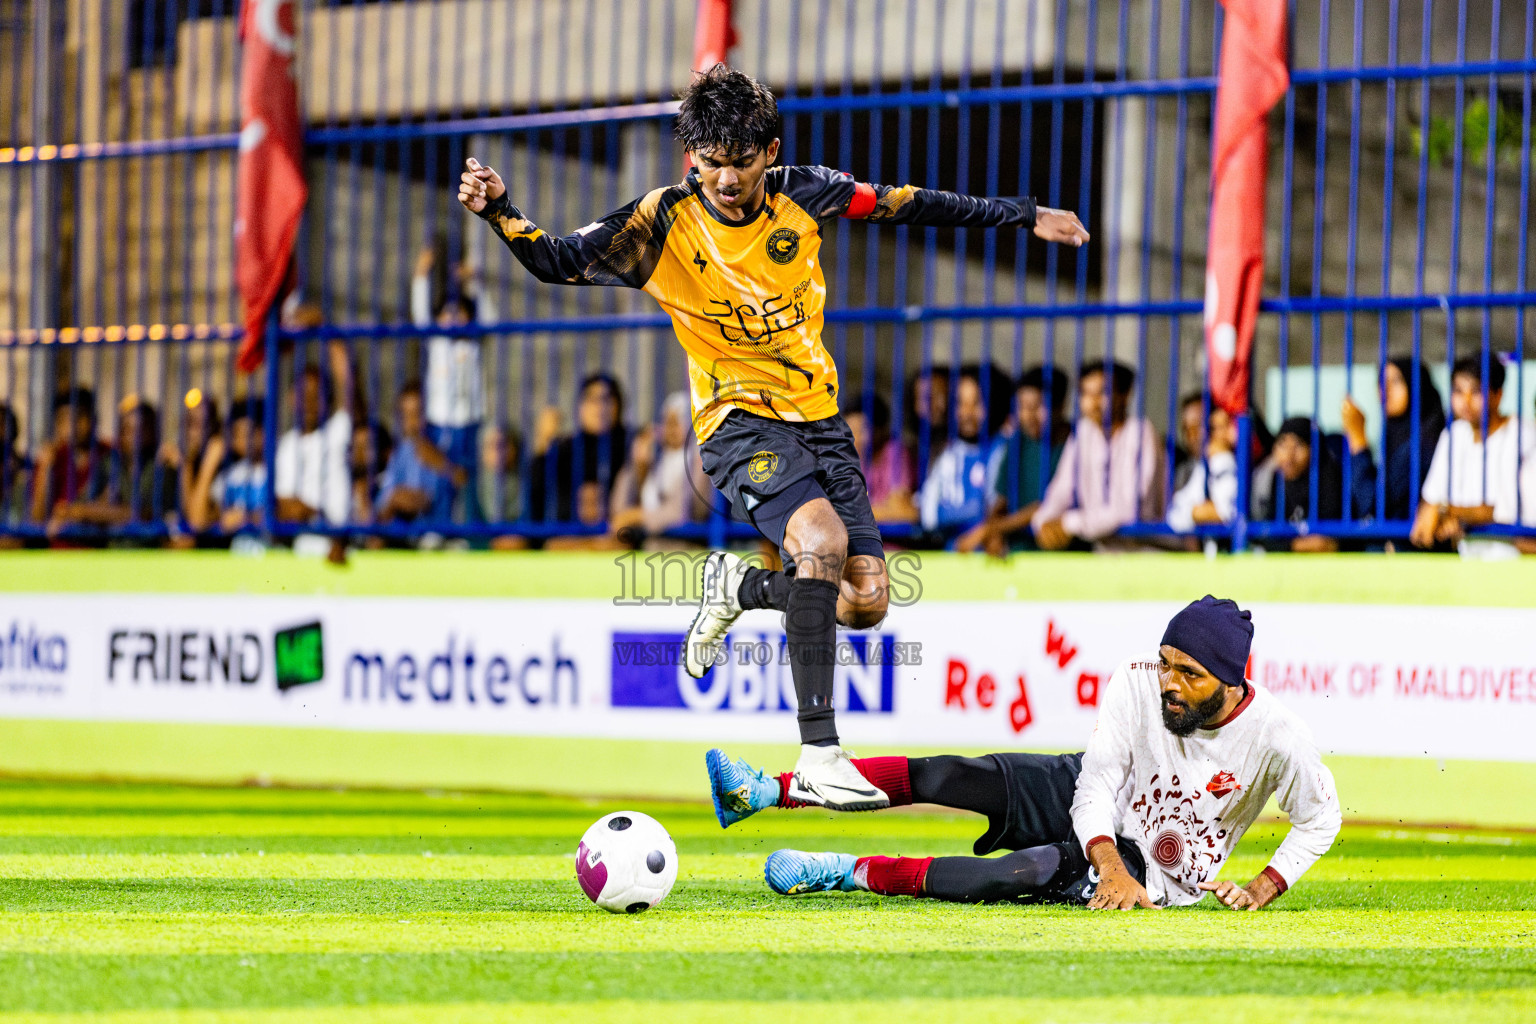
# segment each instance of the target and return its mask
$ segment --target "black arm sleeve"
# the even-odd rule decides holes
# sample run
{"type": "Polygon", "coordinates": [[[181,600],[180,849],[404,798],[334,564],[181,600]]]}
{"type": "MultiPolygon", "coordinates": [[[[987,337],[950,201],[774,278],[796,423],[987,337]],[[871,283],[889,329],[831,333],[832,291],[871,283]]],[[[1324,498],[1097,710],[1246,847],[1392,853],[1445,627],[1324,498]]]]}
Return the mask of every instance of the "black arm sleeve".
{"type": "Polygon", "coordinates": [[[821,166],[789,166],[782,170],[781,189],[820,223],[841,217],[919,226],[952,227],[1034,227],[1037,203],[1031,198],[980,198],[943,191],[860,183],[848,173],[821,166]]]}
{"type": "Polygon", "coordinates": [[[479,216],[488,222],[522,265],[541,282],[574,285],[607,285],[643,288],[654,270],[661,255],[669,218],[663,214],[668,188],[657,189],[572,234],[554,238],[531,223],[505,194],[488,204],[479,216]]]}
{"type": "Polygon", "coordinates": [[[870,221],[936,227],[1006,227],[1033,228],[1036,221],[1036,204],[1033,198],[981,198],[956,193],[905,186],[872,185],[875,195],[874,208],[863,218],[870,221]]]}

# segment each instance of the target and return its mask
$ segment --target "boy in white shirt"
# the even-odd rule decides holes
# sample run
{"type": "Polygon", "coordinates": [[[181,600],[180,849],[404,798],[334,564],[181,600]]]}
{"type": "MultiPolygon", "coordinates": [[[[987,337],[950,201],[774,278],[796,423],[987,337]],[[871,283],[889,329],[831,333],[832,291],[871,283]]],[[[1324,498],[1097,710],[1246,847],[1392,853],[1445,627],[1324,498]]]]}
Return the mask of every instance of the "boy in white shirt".
{"type": "Polygon", "coordinates": [[[1427,475],[1420,490],[1421,503],[1409,539],[1414,545],[1425,548],[1461,540],[1466,530],[1495,523],[1536,522],[1529,509],[1519,509],[1521,468],[1536,455],[1536,422],[1527,418],[1523,422],[1499,414],[1506,369],[1495,355],[1489,357],[1485,404],[1481,356],[1471,356],[1458,361],[1453,368],[1451,404],[1454,419],[1438,439],[1427,475]]]}
{"type": "MultiPolygon", "coordinates": [[[[969,903],[1002,900],[1083,904],[1096,909],[1179,906],[1197,903],[1208,890],[1233,909],[1260,909],[1281,894],[1330,848],[1342,822],[1332,778],[1302,721],[1243,675],[1252,639],[1251,617],[1232,602],[1207,596],[1183,609],[1168,625],[1159,650],[1124,661],[1109,682],[1086,753],[1049,756],[1007,752],[980,758],[949,757],[855,759],[856,768],[897,803],[930,802],[985,814],[991,825],[974,846],[975,857],[873,857],[780,850],[764,866],[767,883],[780,894],[856,889],[969,903]],[[1292,827],[1264,870],[1246,885],[1215,880],[1220,868],[1274,794],[1292,827]],[[997,859],[982,856],[999,848],[1015,851],[997,859]]],[[[785,783],[714,750],[707,755],[718,816],[725,826],[767,806],[790,806],[785,783]]]]}
{"type": "Polygon", "coordinates": [[[1235,452],[1237,433],[1235,423],[1223,409],[1212,407],[1209,419],[1209,435],[1204,458],[1194,458],[1188,481],[1174,495],[1168,510],[1167,521],[1171,528],[1180,532],[1193,532],[1198,525],[1218,525],[1231,522],[1235,514],[1238,486],[1235,452]]]}

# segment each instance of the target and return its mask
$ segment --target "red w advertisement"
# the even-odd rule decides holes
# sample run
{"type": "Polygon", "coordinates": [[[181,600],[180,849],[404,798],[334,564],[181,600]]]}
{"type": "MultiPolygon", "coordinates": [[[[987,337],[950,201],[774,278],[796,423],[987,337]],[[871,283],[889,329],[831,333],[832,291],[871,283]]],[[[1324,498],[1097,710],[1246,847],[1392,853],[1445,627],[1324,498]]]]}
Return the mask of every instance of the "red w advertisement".
{"type": "Polygon", "coordinates": [[[1263,270],[1268,111],[1284,95],[1289,83],[1286,55],[1286,4],[1281,0],[1222,0],[1226,9],[1217,99],[1215,151],[1212,174],[1212,199],[1204,312],[1209,383],[1213,402],[1235,416],[1248,410],[1251,348],[1263,279],[1263,270]]]}
{"type": "Polygon", "coordinates": [[[237,280],[245,307],[245,332],[236,361],[242,372],[253,372],[263,361],[264,322],[284,282],[307,192],[301,165],[301,137],[295,63],[297,20],[295,0],[245,0],[239,33],[244,47],[235,231],[237,280]]]}

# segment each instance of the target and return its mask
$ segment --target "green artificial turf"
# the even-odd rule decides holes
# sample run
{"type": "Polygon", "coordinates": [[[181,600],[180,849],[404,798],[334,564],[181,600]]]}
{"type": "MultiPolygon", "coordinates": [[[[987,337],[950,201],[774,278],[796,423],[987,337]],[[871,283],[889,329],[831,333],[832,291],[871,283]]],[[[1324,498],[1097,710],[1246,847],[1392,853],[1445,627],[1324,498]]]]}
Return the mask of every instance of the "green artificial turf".
{"type": "MultiPolygon", "coordinates": [[[[632,918],[597,911],[576,887],[570,856],[583,829],[619,803],[512,794],[201,788],[0,782],[0,1021],[184,1022],[541,1021],[689,1022],[1105,1021],[1516,1020],[1536,1016],[1536,833],[1352,825],[1332,853],[1271,909],[1252,915],[1212,907],[1108,915],[1060,908],[966,907],[856,893],[780,899],[762,884],[762,858],[782,846],[870,853],[967,853],[981,819],[913,811],[837,816],[818,811],[768,812],[723,832],[704,803],[627,804],[660,818],[679,843],[681,878],[660,908],[632,918]]],[[[1258,871],[1285,830],[1276,822],[1250,832],[1226,873],[1244,880],[1258,871]]]]}

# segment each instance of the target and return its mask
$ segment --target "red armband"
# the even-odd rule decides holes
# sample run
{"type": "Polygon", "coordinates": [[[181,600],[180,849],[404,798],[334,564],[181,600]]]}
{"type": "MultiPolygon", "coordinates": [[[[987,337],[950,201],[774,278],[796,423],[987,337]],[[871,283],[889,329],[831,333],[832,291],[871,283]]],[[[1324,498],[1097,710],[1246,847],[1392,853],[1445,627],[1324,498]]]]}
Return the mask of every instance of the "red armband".
{"type": "Polygon", "coordinates": [[[1094,847],[1102,843],[1114,843],[1112,837],[1105,835],[1099,835],[1089,840],[1085,848],[1087,851],[1091,851],[1094,847]]]}
{"type": "Polygon", "coordinates": [[[1285,893],[1288,889],[1288,885],[1282,875],[1272,866],[1266,866],[1261,873],[1270,880],[1276,886],[1279,894],[1285,893]]]}
{"type": "Polygon", "coordinates": [[[853,195],[847,209],[840,217],[847,219],[864,219],[875,209],[877,202],[877,197],[872,185],[856,181],[853,195]]]}

